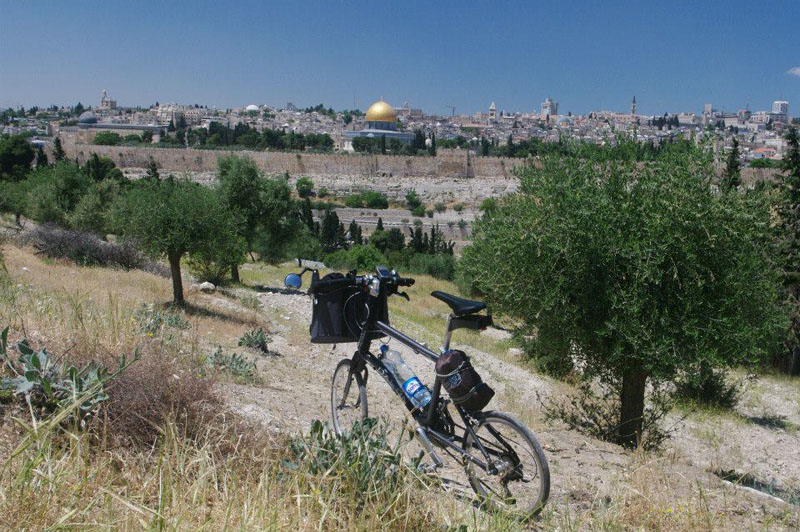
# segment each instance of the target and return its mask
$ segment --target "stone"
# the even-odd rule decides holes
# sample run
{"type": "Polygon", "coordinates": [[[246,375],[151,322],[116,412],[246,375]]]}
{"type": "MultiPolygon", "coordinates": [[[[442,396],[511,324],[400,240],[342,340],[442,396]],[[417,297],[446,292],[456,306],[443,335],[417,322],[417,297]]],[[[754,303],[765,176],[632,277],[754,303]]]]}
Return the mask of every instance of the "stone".
{"type": "Polygon", "coordinates": [[[520,358],[524,356],[524,352],[523,350],[519,348],[514,347],[508,349],[508,354],[515,357],[519,357],[520,358]]]}
{"type": "Polygon", "coordinates": [[[214,292],[216,288],[214,284],[211,283],[206,281],[198,285],[198,289],[202,292],[206,293],[210,293],[214,292]]]}
{"type": "Polygon", "coordinates": [[[510,332],[492,327],[489,327],[480,332],[481,336],[491,338],[499,341],[508,340],[512,338],[512,334],[510,332]]]}

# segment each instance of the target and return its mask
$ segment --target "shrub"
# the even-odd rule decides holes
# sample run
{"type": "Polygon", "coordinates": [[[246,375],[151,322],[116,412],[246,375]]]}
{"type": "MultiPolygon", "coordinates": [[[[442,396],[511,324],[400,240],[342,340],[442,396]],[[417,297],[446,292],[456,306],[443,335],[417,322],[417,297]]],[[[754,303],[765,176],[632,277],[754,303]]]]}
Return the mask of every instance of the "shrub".
{"type": "Polygon", "coordinates": [[[35,170],[29,178],[27,186],[26,215],[40,223],[51,223],[63,226],[68,226],[68,216],[76,207],[90,185],[90,181],[86,174],[75,165],[67,162],[61,162],[54,166],[35,170]]]}
{"type": "Polygon", "coordinates": [[[491,212],[497,209],[498,203],[496,199],[492,197],[486,197],[481,203],[479,209],[485,213],[491,212]]]}
{"type": "Polygon", "coordinates": [[[429,275],[436,278],[451,281],[454,279],[456,265],[456,261],[454,255],[440,254],[431,255],[427,254],[416,253],[411,256],[408,263],[408,270],[413,273],[429,275]]]}
{"type": "Polygon", "coordinates": [[[122,138],[119,134],[112,132],[106,131],[102,131],[97,133],[93,140],[93,144],[98,145],[109,145],[114,146],[118,145],[122,143],[122,138]]]}
{"type": "Polygon", "coordinates": [[[432,209],[427,209],[425,212],[425,213],[428,218],[432,218],[434,214],[434,210],[432,209]]]}
{"type": "Polygon", "coordinates": [[[132,242],[125,242],[121,244],[106,242],[89,233],[62,229],[52,226],[44,225],[36,228],[24,234],[20,239],[22,244],[31,245],[40,253],[54,259],[68,259],[80,265],[93,266],[117,267],[125,269],[141,269],[164,276],[168,275],[165,268],[148,260],[137,250],[132,242]]]}
{"type": "Polygon", "coordinates": [[[318,191],[317,196],[321,198],[322,198],[326,197],[330,195],[330,190],[326,187],[321,187],[318,191]]]}
{"type": "Polygon", "coordinates": [[[313,196],[313,182],[310,178],[306,177],[302,177],[297,180],[296,184],[296,188],[299,198],[307,198],[313,196]]]}
{"type": "Polygon", "coordinates": [[[372,270],[378,265],[387,263],[386,257],[375,247],[371,245],[363,245],[359,246],[354,246],[349,250],[340,250],[330,254],[325,257],[325,264],[331,268],[338,269],[343,268],[361,270],[359,271],[372,270]]]}
{"type": "Polygon", "coordinates": [[[264,354],[270,354],[269,345],[272,341],[272,339],[261,327],[247,332],[239,339],[238,345],[247,347],[258,350],[264,354]]]}
{"type": "Polygon", "coordinates": [[[421,217],[425,216],[425,206],[423,205],[418,205],[418,206],[414,208],[411,212],[412,215],[417,217],[421,217]]]}
{"type": "Polygon", "coordinates": [[[458,213],[462,212],[464,208],[464,205],[461,203],[457,203],[452,206],[453,210],[458,213]]]}
{"type": "Polygon", "coordinates": [[[437,213],[442,213],[446,211],[446,205],[442,202],[437,202],[434,207],[437,213]]]}
{"type": "Polygon", "coordinates": [[[741,390],[738,384],[728,381],[724,370],[714,370],[702,367],[687,373],[676,382],[676,396],[682,399],[688,399],[701,405],[731,409],[739,402],[741,390]]]}
{"type": "Polygon", "coordinates": [[[366,191],[361,193],[352,195],[346,198],[345,203],[346,206],[352,208],[363,208],[384,209],[388,208],[388,200],[385,194],[375,191],[366,191]]]}
{"type": "Polygon", "coordinates": [[[407,193],[405,197],[406,205],[409,210],[413,210],[421,205],[421,201],[418,195],[414,189],[410,189],[407,193]]]}

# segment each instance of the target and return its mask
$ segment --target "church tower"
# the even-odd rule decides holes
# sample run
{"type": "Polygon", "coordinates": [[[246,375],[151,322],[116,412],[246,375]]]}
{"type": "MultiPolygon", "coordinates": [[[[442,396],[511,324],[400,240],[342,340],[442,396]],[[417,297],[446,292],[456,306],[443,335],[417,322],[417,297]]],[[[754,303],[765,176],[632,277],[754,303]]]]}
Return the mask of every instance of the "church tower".
{"type": "Polygon", "coordinates": [[[631,115],[636,115],[637,107],[636,99],[634,95],[631,104],[631,115]]]}

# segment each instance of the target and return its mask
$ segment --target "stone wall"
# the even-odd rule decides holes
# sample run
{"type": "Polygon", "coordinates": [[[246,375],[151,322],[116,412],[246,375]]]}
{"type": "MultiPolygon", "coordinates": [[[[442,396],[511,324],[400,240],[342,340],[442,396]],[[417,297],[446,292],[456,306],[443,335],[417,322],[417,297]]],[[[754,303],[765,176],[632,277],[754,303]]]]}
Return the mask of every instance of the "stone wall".
{"type": "Polygon", "coordinates": [[[346,154],[289,153],[266,151],[236,151],[117,146],[99,146],[81,143],[67,137],[61,140],[68,157],[84,162],[92,153],[111,158],[121,168],[146,168],[152,159],[162,170],[176,172],[216,172],[218,157],[233,153],[249,156],[267,173],[278,174],[321,176],[391,177],[432,177],[456,179],[477,178],[512,179],[514,167],[522,164],[523,160],[471,156],[464,150],[440,150],[438,157],[346,154]]]}

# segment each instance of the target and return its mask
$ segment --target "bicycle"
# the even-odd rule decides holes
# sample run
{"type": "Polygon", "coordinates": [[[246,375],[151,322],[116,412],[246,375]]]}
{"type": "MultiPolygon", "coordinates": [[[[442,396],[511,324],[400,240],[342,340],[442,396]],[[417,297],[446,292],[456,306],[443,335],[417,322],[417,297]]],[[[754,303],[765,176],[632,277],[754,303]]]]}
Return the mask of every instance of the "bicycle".
{"type": "MultiPolygon", "coordinates": [[[[462,423],[455,422],[449,410],[450,400],[442,396],[442,376],[436,375],[429,402],[423,410],[415,406],[380,358],[370,352],[371,341],[377,336],[388,336],[435,363],[440,357],[429,348],[379,319],[381,314],[388,316],[386,301],[393,294],[409,299],[399,288],[414,285],[414,279],[401,277],[395,272],[379,266],[375,275],[357,276],[353,274],[335,279],[318,279],[318,269],[305,267],[299,274],[287,274],[285,285],[296,290],[302,286],[302,275],[309,271],[314,272],[309,294],[315,296],[337,290],[355,289],[354,294],[367,294],[366,317],[361,321],[356,351],[351,358],[341,359],[334,371],[331,390],[331,412],[334,431],[341,436],[354,422],[368,418],[367,388],[368,366],[377,372],[403,401],[416,424],[415,434],[432,463],[429,472],[435,472],[445,464],[436,448],[443,451],[463,466],[471,487],[483,506],[511,513],[524,520],[540,513],[548,498],[550,483],[549,470],[545,455],[533,432],[512,414],[496,411],[469,411],[453,403],[462,423]]],[[[452,332],[459,329],[483,329],[492,324],[492,316],[478,314],[487,307],[483,302],[464,299],[437,290],[432,296],[449,305],[451,309],[441,350],[442,355],[449,351],[452,332]]]]}

